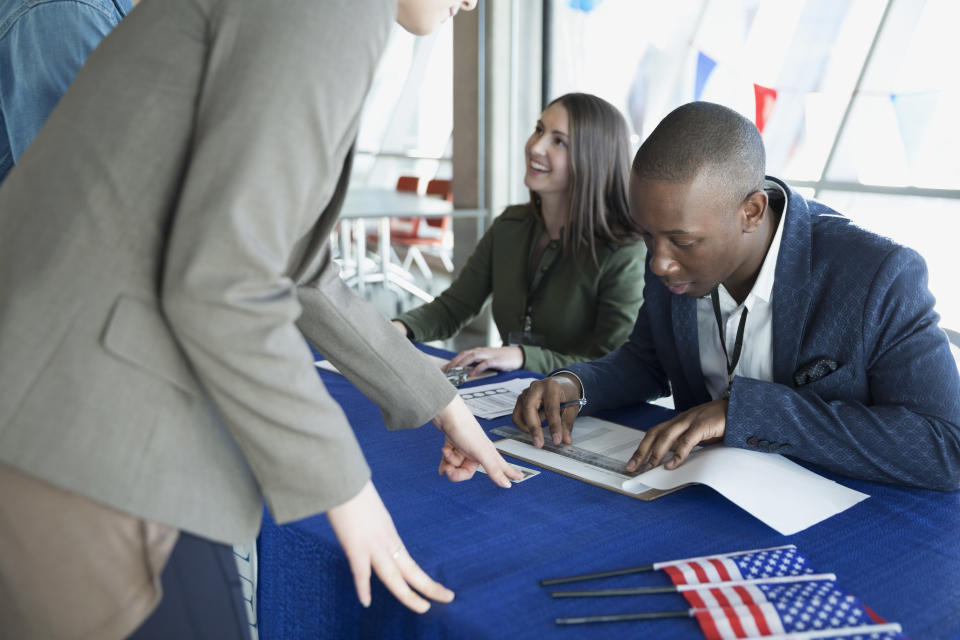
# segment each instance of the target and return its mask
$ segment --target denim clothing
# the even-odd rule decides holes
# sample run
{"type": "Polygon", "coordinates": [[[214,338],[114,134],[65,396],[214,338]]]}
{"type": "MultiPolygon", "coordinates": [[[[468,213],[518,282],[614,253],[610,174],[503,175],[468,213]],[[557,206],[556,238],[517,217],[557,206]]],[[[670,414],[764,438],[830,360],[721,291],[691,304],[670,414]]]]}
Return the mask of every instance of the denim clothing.
{"type": "Polygon", "coordinates": [[[132,8],[132,0],[0,0],[0,183],[36,135],[90,53],[102,39],[132,8]]]}

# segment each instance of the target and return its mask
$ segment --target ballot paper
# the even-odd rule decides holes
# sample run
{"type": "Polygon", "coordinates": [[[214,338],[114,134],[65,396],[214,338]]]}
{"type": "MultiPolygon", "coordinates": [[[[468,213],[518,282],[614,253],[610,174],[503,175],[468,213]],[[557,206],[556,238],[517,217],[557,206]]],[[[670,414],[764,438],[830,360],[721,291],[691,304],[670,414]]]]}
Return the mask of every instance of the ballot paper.
{"type": "Polygon", "coordinates": [[[495,383],[459,389],[459,393],[475,417],[489,419],[511,414],[513,411],[520,393],[526,389],[536,378],[529,377],[508,380],[500,383],[495,383]]]}
{"type": "Polygon", "coordinates": [[[576,458],[578,450],[627,463],[646,433],[641,431],[592,417],[583,417],[576,421],[573,432],[573,454],[566,455],[543,450],[517,440],[507,439],[495,443],[500,452],[552,469],[581,480],[623,493],[648,499],[693,483],[705,484],[782,534],[791,535],[809,527],[858,503],[869,496],[827,479],[777,454],[756,452],[720,445],[713,445],[695,450],[678,469],[666,470],[661,466],[634,477],[608,470],[576,458]]]}

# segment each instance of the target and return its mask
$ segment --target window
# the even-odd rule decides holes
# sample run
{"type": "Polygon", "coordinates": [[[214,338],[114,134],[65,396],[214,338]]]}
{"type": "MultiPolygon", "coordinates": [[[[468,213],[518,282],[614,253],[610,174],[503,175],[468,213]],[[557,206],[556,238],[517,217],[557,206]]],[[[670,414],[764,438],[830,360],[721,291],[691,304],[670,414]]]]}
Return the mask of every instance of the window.
{"type": "Polygon", "coordinates": [[[430,36],[413,36],[395,24],[375,75],[364,109],[358,139],[352,183],[393,188],[399,175],[412,175],[427,179],[438,177],[450,179],[451,136],[453,114],[452,69],[452,21],[447,21],[430,36]]]}
{"type": "Polygon", "coordinates": [[[945,327],[960,328],[960,295],[949,280],[960,264],[956,257],[960,216],[960,118],[960,76],[953,67],[960,56],[960,41],[953,32],[960,21],[960,4],[952,0],[812,0],[784,2],[765,0],[675,0],[671,3],[634,0],[551,0],[549,98],[572,90],[596,93],[620,107],[631,126],[635,147],[672,108],[696,98],[725,104],[753,120],[762,131],[768,155],[768,172],[783,178],[866,227],[919,251],[928,262],[931,287],[945,327]]]}

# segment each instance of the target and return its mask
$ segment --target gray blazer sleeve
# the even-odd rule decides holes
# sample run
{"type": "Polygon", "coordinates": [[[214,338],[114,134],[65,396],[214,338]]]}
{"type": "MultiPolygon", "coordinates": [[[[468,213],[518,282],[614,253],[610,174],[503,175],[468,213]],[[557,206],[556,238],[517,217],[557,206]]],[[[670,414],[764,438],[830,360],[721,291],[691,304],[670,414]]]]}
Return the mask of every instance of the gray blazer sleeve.
{"type": "Polygon", "coordinates": [[[305,336],[366,396],[378,405],[388,428],[407,428],[421,426],[438,414],[455,396],[456,390],[445,378],[438,367],[418,350],[374,307],[356,296],[343,282],[334,265],[326,268],[317,278],[314,286],[300,286],[299,292],[304,311],[298,323],[305,336]]]}
{"type": "MultiPolygon", "coordinates": [[[[342,411],[324,389],[314,369],[309,351],[295,323],[302,310],[293,281],[286,274],[287,264],[298,238],[309,231],[329,200],[356,130],[358,115],[389,26],[392,14],[381,0],[362,10],[354,3],[292,0],[281,3],[248,2],[208,3],[211,23],[208,64],[198,102],[194,140],[169,238],[162,276],[162,304],[171,327],[248,461],[278,522],[321,512],[354,496],[369,477],[369,471],[342,411]]],[[[328,344],[343,344],[359,352],[369,351],[366,334],[346,331],[346,319],[329,320],[328,344]]],[[[334,296],[317,305],[317,313],[335,315],[340,300],[334,296]]]]}

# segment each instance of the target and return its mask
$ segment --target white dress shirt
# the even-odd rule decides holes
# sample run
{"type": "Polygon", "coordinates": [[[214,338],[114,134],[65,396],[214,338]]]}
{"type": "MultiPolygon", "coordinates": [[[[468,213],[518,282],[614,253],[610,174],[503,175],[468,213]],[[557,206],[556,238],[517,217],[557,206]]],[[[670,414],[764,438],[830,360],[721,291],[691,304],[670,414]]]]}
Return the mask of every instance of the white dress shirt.
{"type": "MultiPolygon", "coordinates": [[[[722,284],[718,287],[722,322],[724,327],[724,338],[729,355],[733,357],[735,343],[741,317],[745,309],[749,310],[744,329],[741,356],[732,374],[767,381],[773,381],[772,295],[776,265],[782,237],[783,217],[787,210],[787,194],[775,183],[766,180],[764,188],[768,190],[775,189],[783,194],[784,204],[779,223],[755,283],[743,303],[738,305],[722,284]]],[[[697,316],[700,362],[705,384],[711,398],[715,399],[722,396],[728,388],[727,361],[720,339],[711,297],[707,295],[697,301],[697,316]]]]}

